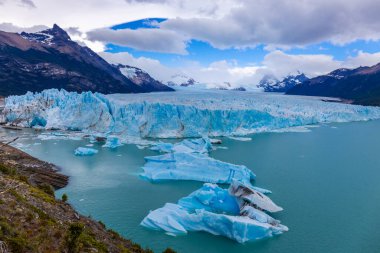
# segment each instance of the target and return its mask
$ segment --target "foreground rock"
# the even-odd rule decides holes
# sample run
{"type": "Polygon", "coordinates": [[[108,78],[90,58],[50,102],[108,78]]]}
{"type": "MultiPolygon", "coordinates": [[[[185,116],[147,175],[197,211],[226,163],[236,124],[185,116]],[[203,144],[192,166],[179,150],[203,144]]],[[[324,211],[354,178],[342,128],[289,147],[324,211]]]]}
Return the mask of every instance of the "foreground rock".
{"type": "Polygon", "coordinates": [[[0,252],[20,252],[27,253],[37,252],[41,253],[68,252],[136,252],[140,253],[153,251],[143,249],[138,245],[119,236],[115,231],[105,229],[104,224],[78,214],[71,206],[63,201],[55,199],[52,186],[59,189],[67,184],[68,178],[58,172],[54,165],[43,162],[7,145],[1,145],[0,151],[0,252]]]}

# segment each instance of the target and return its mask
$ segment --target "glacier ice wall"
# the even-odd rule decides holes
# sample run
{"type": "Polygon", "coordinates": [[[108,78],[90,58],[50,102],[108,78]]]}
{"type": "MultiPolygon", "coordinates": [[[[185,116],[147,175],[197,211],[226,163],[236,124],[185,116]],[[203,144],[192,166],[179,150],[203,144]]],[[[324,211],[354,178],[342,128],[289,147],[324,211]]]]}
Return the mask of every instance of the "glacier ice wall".
{"type": "Polygon", "coordinates": [[[178,92],[169,95],[164,93],[140,94],[126,94],[104,95],[97,93],[85,92],[80,94],[61,90],[51,89],[38,93],[30,93],[20,96],[11,96],[6,98],[3,113],[3,119],[6,123],[26,127],[42,127],[48,129],[79,130],[89,132],[143,138],[148,137],[165,138],[242,135],[278,129],[319,123],[357,121],[375,119],[380,118],[380,108],[322,102],[314,98],[308,98],[247,92],[243,93],[219,92],[206,92],[200,93],[178,92]]]}

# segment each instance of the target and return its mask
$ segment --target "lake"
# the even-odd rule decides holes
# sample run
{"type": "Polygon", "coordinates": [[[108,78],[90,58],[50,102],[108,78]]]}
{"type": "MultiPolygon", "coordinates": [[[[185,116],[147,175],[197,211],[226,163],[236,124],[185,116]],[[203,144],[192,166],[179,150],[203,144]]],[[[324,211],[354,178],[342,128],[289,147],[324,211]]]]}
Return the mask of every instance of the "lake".
{"type": "Polygon", "coordinates": [[[277,237],[244,244],[240,244],[226,238],[201,232],[192,232],[185,236],[173,237],[157,231],[150,231],[138,225],[149,211],[161,207],[168,202],[176,203],[178,199],[201,187],[202,182],[176,182],[152,183],[142,180],[138,176],[144,163],[144,156],[158,154],[147,149],[140,150],[134,145],[125,145],[114,150],[103,148],[97,143],[93,147],[99,149],[99,153],[91,157],[74,157],[74,148],[88,144],[88,140],[40,140],[33,138],[34,134],[32,130],[17,131],[2,130],[4,135],[26,135],[17,141],[30,154],[38,158],[54,163],[62,168],[63,173],[70,176],[70,184],[65,188],[57,191],[56,195],[68,194],[69,202],[80,212],[101,221],[127,238],[159,252],[169,247],[179,252],[189,253],[200,252],[214,253],[233,252],[278,253],[315,252],[348,253],[353,252],[376,252],[380,247],[380,219],[378,215],[380,211],[380,121],[375,121],[329,124],[314,128],[309,132],[264,133],[251,135],[252,141],[244,142],[222,137],[223,145],[228,149],[218,149],[211,152],[210,156],[226,162],[245,165],[254,171],[257,176],[255,185],[272,190],[271,198],[285,210],[273,215],[291,230],[277,237]]]}

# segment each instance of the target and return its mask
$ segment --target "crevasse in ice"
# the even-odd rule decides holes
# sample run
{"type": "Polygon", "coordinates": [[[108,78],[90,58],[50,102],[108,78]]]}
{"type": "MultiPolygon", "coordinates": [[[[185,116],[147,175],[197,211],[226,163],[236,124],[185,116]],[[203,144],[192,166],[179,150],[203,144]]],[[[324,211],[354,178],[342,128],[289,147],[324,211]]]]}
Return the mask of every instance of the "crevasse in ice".
{"type": "Polygon", "coordinates": [[[28,93],[22,96],[11,96],[6,98],[5,102],[3,122],[26,127],[41,127],[49,129],[78,130],[95,133],[111,134],[120,136],[124,138],[131,137],[143,138],[148,137],[166,138],[243,135],[252,133],[305,125],[321,123],[354,121],[374,119],[380,118],[380,108],[334,103],[328,103],[312,98],[256,93],[249,92],[237,94],[225,91],[196,93],[187,92],[140,94],[126,94],[104,95],[98,93],[84,92],[80,94],[61,90],[51,89],[38,93],[28,93]]]}

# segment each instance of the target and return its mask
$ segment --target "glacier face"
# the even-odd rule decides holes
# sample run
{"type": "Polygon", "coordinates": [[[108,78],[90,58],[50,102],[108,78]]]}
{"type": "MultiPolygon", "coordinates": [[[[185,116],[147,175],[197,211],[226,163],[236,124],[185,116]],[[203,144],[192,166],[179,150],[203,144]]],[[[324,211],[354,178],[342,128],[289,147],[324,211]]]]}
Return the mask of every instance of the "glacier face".
{"type": "Polygon", "coordinates": [[[37,93],[28,93],[22,96],[11,96],[6,98],[2,121],[6,123],[24,127],[40,127],[48,129],[78,130],[89,133],[111,134],[121,136],[123,141],[129,138],[168,138],[245,135],[251,133],[261,132],[297,126],[321,123],[356,121],[375,119],[380,118],[380,108],[322,102],[315,98],[289,96],[250,92],[210,91],[197,92],[193,91],[181,91],[174,94],[157,93],[147,94],[124,94],[104,95],[97,93],[85,92],[80,94],[61,90],[52,89],[37,93]]]}

